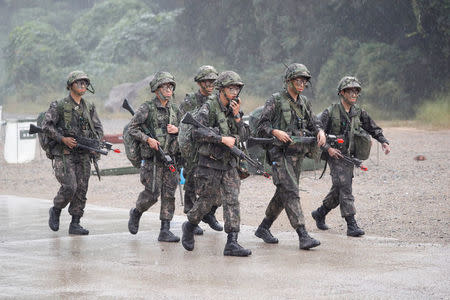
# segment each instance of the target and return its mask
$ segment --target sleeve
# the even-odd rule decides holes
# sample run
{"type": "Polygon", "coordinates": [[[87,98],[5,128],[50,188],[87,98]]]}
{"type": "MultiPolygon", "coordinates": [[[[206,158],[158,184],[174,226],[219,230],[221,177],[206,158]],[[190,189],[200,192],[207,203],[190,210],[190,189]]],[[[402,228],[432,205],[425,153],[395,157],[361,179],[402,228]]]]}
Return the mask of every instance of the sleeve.
{"type": "Polygon", "coordinates": [[[54,140],[55,140],[59,143],[61,143],[63,137],[62,133],[58,131],[57,126],[60,117],[58,111],[58,105],[57,101],[55,101],[51,103],[49,108],[45,114],[42,124],[42,128],[45,134],[47,135],[54,140]]]}
{"type": "Polygon", "coordinates": [[[272,96],[271,98],[267,100],[264,107],[262,111],[258,122],[257,125],[256,131],[258,136],[263,137],[272,137],[272,133],[271,133],[274,128],[272,126],[272,121],[274,120],[276,112],[276,107],[275,98],[272,96]]]}
{"type": "Polygon", "coordinates": [[[181,103],[178,108],[178,117],[180,121],[183,116],[184,116],[186,112],[190,110],[189,107],[190,107],[189,103],[189,99],[188,94],[187,94],[183,101],[181,103]]]}
{"type": "Polygon", "coordinates": [[[91,115],[91,120],[92,120],[95,132],[100,140],[102,139],[104,134],[103,129],[103,127],[100,120],[96,110],[95,105],[92,105],[92,109],[90,113],[91,115]]]}
{"type": "Polygon", "coordinates": [[[379,142],[381,143],[385,143],[389,144],[388,140],[384,137],[383,132],[383,131],[374,121],[368,114],[365,110],[362,110],[360,118],[362,128],[368,132],[371,136],[379,142]]]}
{"type": "MultiPolygon", "coordinates": [[[[221,136],[213,131],[214,130],[205,130],[201,128],[198,128],[192,131],[193,138],[198,142],[203,143],[214,143],[216,144],[221,143],[221,136]]],[[[210,109],[208,104],[206,102],[200,109],[195,119],[199,122],[207,127],[210,127],[209,120],[210,109]]]]}
{"type": "Polygon", "coordinates": [[[243,142],[247,141],[250,136],[250,128],[248,124],[247,124],[243,121],[243,117],[244,113],[241,111],[239,112],[241,121],[237,123],[236,123],[238,131],[239,139],[239,141],[243,142]]]}
{"type": "Polygon", "coordinates": [[[318,132],[323,129],[322,123],[321,122],[317,117],[312,110],[312,107],[310,103],[306,101],[306,106],[309,113],[308,115],[309,115],[307,126],[307,129],[312,133],[316,136],[318,132]]]}
{"type": "Polygon", "coordinates": [[[131,120],[129,124],[129,134],[136,139],[144,143],[146,142],[149,137],[148,135],[144,133],[142,129],[142,125],[144,125],[149,115],[149,107],[144,102],[139,108],[131,120]]]}
{"type": "MultiPolygon", "coordinates": [[[[330,118],[330,113],[328,109],[326,109],[320,114],[320,118],[319,120],[321,124],[321,126],[324,130],[326,134],[328,134],[330,125],[329,126],[330,118]]],[[[321,148],[326,151],[331,147],[329,143],[327,143],[321,148]]]]}

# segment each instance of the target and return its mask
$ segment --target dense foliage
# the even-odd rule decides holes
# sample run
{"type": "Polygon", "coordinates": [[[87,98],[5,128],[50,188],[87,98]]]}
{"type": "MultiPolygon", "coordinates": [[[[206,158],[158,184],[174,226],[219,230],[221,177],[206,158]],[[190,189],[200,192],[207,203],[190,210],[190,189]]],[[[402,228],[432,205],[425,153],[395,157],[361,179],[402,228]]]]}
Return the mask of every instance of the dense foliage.
{"type": "Polygon", "coordinates": [[[245,93],[265,98],[281,87],[284,65],[293,62],[305,63],[314,76],[308,96],[315,100],[317,110],[336,100],[336,84],[342,76],[351,74],[359,77],[363,83],[362,102],[388,117],[409,117],[415,114],[419,106],[439,95],[439,100],[448,99],[450,82],[449,60],[450,46],[450,0],[286,0],[282,1],[264,0],[212,0],[208,1],[186,0],[157,1],[121,0],[44,0],[39,2],[28,0],[0,0],[1,16],[0,27],[11,33],[0,36],[3,54],[0,66],[4,72],[0,77],[1,88],[9,94],[24,95],[39,95],[50,89],[61,89],[63,78],[71,69],[83,69],[94,76],[100,98],[105,99],[110,87],[124,82],[140,80],[160,69],[170,70],[184,86],[191,85],[193,74],[200,64],[213,64],[221,70],[232,69],[241,74],[246,83],[245,93]]]}

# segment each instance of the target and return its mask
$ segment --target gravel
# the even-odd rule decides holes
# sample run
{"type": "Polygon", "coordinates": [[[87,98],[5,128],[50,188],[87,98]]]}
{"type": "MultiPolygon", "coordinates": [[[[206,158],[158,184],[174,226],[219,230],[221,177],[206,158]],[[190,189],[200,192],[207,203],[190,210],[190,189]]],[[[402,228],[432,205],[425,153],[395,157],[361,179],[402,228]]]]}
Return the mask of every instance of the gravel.
{"type": "MultiPolygon", "coordinates": [[[[357,211],[356,219],[367,235],[371,235],[395,238],[403,241],[448,244],[450,240],[449,224],[450,220],[449,184],[450,172],[450,130],[428,131],[411,128],[391,127],[385,129],[385,135],[391,142],[392,153],[384,155],[376,142],[373,146],[371,156],[364,164],[370,169],[366,172],[356,170],[353,187],[357,211]],[[418,161],[413,158],[419,155],[425,156],[425,161],[418,161]]],[[[6,194],[47,199],[52,199],[60,187],[53,174],[51,162],[38,147],[35,161],[24,164],[6,164],[3,155],[3,138],[0,142],[0,194],[6,194]]],[[[101,181],[92,176],[87,197],[90,204],[122,208],[132,208],[142,187],[138,174],[128,175],[103,177],[101,181]]],[[[264,216],[265,209],[275,190],[271,180],[258,176],[251,176],[242,181],[240,199],[242,224],[257,226],[264,216]]],[[[322,179],[318,180],[321,170],[314,172],[303,172],[300,181],[300,195],[307,228],[313,234],[319,231],[310,215],[311,211],[318,207],[331,186],[331,179],[328,172],[322,179]]],[[[327,232],[345,235],[346,231],[345,221],[341,218],[339,209],[334,209],[327,217],[327,224],[332,228],[327,232]]],[[[130,166],[125,154],[110,153],[99,162],[100,168],[108,168],[130,166]]],[[[127,120],[103,120],[105,132],[111,134],[120,133],[127,120]]],[[[286,216],[283,212],[273,226],[273,232],[292,230],[286,216]]],[[[176,214],[182,215],[179,191],[176,191],[176,214]]],[[[149,210],[158,214],[159,203],[149,210]]],[[[220,208],[217,214],[219,220],[223,220],[220,208]]],[[[117,145],[122,151],[124,145],[117,145]]],[[[89,218],[89,208],[85,215],[89,218]]],[[[203,224],[203,228],[208,230],[207,225],[203,224]]]]}

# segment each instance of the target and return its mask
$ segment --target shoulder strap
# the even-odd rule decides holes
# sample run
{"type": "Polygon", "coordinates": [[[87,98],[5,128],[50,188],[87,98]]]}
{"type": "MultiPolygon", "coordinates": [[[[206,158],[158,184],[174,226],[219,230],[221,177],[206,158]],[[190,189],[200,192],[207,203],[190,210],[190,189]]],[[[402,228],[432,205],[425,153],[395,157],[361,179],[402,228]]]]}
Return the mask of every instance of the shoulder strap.
{"type": "Polygon", "coordinates": [[[91,103],[85,100],[84,100],[87,107],[87,117],[89,125],[94,136],[98,138],[97,132],[95,130],[91,116],[91,113],[93,113],[94,105],[91,103]]]}

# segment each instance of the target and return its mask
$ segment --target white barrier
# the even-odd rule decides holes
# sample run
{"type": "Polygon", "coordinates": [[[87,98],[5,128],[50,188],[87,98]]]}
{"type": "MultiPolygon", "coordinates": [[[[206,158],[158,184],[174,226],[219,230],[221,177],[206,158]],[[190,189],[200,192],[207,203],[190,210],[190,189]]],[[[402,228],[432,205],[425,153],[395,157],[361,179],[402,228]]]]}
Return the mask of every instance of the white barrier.
{"type": "Polygon", "coordinates": [[[37,135],[31,135],[28,133],[30,124],[36,124],[36,119],[26,119],[24,120],[7,120],[6,123],[5,139],[4,150],[4,158],[7,163],[24,163],[32,161],[35,157],[37,135]]]}

